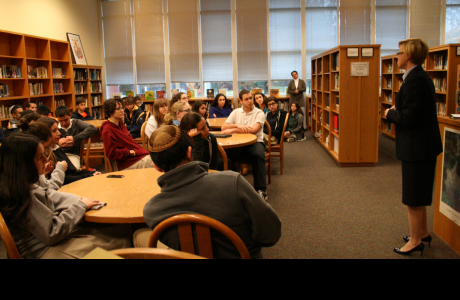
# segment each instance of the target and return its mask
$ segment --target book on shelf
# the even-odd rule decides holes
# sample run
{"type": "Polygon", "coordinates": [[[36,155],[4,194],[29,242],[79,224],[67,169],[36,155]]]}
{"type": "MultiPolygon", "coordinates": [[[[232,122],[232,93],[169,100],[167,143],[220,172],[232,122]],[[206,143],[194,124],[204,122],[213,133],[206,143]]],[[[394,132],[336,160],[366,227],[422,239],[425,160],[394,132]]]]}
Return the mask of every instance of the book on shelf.
{"type": "Polygon", "coordinates": [[[450,115],[451,119],[457,119],[455,120],[460,119],[460,114],[452,114],[450,115]]]}
{"type": "Polygon", "coordinates": [[[11,112],[10,110],[10,106],[8,106],[2,105],[1,108],[0,115],[0,119],[8,119],[12,118],[11,112]]]}
{"type": "Polygon", "coordinates": [[[448,69],[447,62],[447,55],[444,55],[434,54],[434,69],[437,70],[446,70],[448,69]]]}
{"type": "Polygon", "coordinates": [[[340,78],[339,74],[336,74],[335,77],[335,83],[334,90],[339,90],[339,86],[340,78]]]}
{"type": "Polygon", "coordinates": [[[0,78],[21,78],[21,68],[16,65],[1,65],[0,72],[0,78]]]}
{"type": "Polygon", "coordinates": [[[90,70],[91,81],[92,80],[101,80],[101,70],[90,70]]]}
{"type": "MultiPolygon", "coordinates": [[[[101,93],[102,91],[102,83],[100,82],[91,82],[90,87],[90,92],[93,93],[101,93]]],[[[125,92],[127,93],[129,92],[125,92]]],[[[129,94],[125,94],[127,95],[129,94]]],[[[126,96],[128,97],[130,96],[126,96]]]]}
{"type": "Polygon", "coordinates": [[[152,108],[153,110],[153,105],[151,104],[145,104],[145,111],[152,113],[153,112],[152,108]]]}
{"type": "MultiPolygon", "coordinates": [[[[133,98],[134,96],[134,91],[126,91],[125,93],[126,97],[128,97],[133,98]]],[[[91,83],[94,84],[96,83],[91,83]]],[[[99,82],[98,84],[100,84],[99,82]]]]}
{"type": "Polygon", "coordinates": [[[30,95],[32,96],[36,95],[40,95],[44,94],[43,91],[43,83],[29,83],[30,95]]]}
{"type": "Polygon", "coordinates": [[[387,80],[387,87],[388,89],[392,89],[392,79],[391,78],[387,80]]]}
{"type": "Polygon", "coordinates": [[[82,94],[86,93],[86,83],[82,82],[75,82],[75,93],[78,94],[82,94]]]}
{"type": "Polygon", "coordinates": [[[316,92],[313,92],[313,103],[317,104],[316,103],[316,92]]]}
{"type": "Polygon", "coordinates": [[[192,90],[188,89],[187,92],[187,97],[190,99],[194,99],[194,98],[192,90]]]}
{"type": "Polygon", "coordinates": [[[252,89],[251,92],[253,95],[257,93],[263,93],[262,89],[252,89]]]}
{"type": "Polygon", "coordinates": [[[63,83],[53,83],[53,92],[56,94],[60,93],[64,93],[64,87],[63,83]]]}
{"type": "Polygon", "coordinates": [[[270,89],[270,97],[274,97],[279,98],[279,89],[270,89]]]}
{"type": "Polygon", "coordinates": [[[339,134],[339,116],[335,115],[334,116],[334,129],[333,129],[336,134],[339,134]]]}
{"type": "Polygon", "coordinates": [[[56,110],[57,108],[62,106],[66,106],[65,104],[65,100],[63,99],[55,99],[55,106],[56,110]]]}
{"type": "Polygon", "coordinates": [[[392,103],[392,94],[390,93],[386,93],[385,96],[385,101],[388,103],[392,103]]]}
{"type": "Polygon", "coordinates": [[[318,109],[318,112],[321,125],[322,124],[323,118],[323,116],[322,109],[318,109]]]}
{"type": "Polygon", "coordinates": [[[221,94],[225,96],[227,96],[227,89],[219,89],[219,94],[221,94]]]}
{"type": "Polygon", "coordinates": [[[447,78],[433,78],[433,82],[435,87],[435,91],[438,92],[447,92],[447,78]]]}
{"type": "Polygon", "coordinates": [[[335,151],[338,155],[339,153],[339,140],[338,138],[334,136],[333,138],[334,142],[334,153],[335,151]]]}
{"type": "Polygon", "coordinates": [[[333,71],[339,71],[340,59],[338,54],[334,54],[336,55],[333,55],[333,71]]]}
{"type": "Polygon", "coordinates": [[[155,91],[146,91],[145,94],[145,100],[148,101],[154,101],[155,99],[155,95],[156,95],[155,91]]]}
{"type": "Polygon", "coordinates": [[[99,96],[92,96],[92,106],[98,106],[102,104],[101,101],[101,97],[99,96]]]}
{"type": "Polygon", "coordinates": [[[166,99],[166,92],[164,91],[156,91],[156,99],[166,99]]]}
{"type": "Polygon", "coordinates": [[[92,115],[94,119],[98,120],[102,118],[102,117],[101,113],[100,108],[92,108],[92,115]]]}
{"type": "Polygon", "coordinates": [[[84,69],[74,69],[73,72],[74,76],[74,80],[88,80],[88,70],[84,69]]]}
{"type": "Polygon", "coordinates": [[[446,116],[446,103],[444,102],[437,101],[436,103],[437,111],[437,115],[440,116],[446,116]]]}
{"type": "Polygon", "coordinates": [[[330,121],[329,117],[330,115],[328,111],[325,111],[325,116],[326,118],[325,123],[328,128],[329,126],[329,119],[330,121]]]}
{"type": "Polygon", "coordinates": [[[339,96],[336,96],[336,110],[339,111],[339,96]]]}
{"type": "Polygon", "coordinates": [[[112,99],[121,99],[122,97],[122,93],[112,93],[111,96],[112,99]]]}
{"type": "Polygon", "coordinates": [[[214,89],[207,89],[207,98],[210,99],[214,99],[215,95],[214,94],[214,89]]]}
{"type": "Polygon", "coordinates": [[[330,94],[326,94],[326,107],[329,108],[330,106],[330,94]]]}
{"type": "Polygon", "coordinates": [[[390,64],[388,66],[388,73],[393,73],[393,66],[394,65],[390,64]]]}
{"type": "Polygon", "coordinates": [[[43,66],[35,68],[32,66],[27,66],[27,71],[29,80],[30,79],[44,79],[48,78],[47,68],[43,66]]]}
{"type": "Polygon", "coordinates": [[[66,78],[65,71],[65,69],[61,68],[52,68],[52,74],[53,78],[66,78]]]}
{"type": "Polygon", "coordinates": [[[6,98],[10,96],[9,93],[9,86],[5,84],[0,84],[0,98],[6,98]]]}
{"type": "Polygon", "coordinates": [[[173,89],[172,92],[172,97],[173,97],[180,93],[179,89],[173,89]]]}

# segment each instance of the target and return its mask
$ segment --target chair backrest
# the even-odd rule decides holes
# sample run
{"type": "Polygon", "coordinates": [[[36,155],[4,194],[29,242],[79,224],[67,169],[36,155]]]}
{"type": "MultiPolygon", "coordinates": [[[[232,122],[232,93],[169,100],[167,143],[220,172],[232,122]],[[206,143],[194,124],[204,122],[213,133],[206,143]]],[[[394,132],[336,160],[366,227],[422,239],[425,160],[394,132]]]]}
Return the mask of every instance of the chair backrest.
{"type": "Polygon", "coordinates": [[[85,170],[88,169],[90,152],[91,146],[91,138],[89,138],[81,141],[80,150],[80,165],[83,166],[85,160],[86,163],[84,167],[81,167],[81,170],[85,170]],[[86,154],[85,151],[85,145],[87,145],[86,154]]]}
{"type": "Polygon", "coordinates": [[[228,158],[225,151],[222,147],[222,146],[218,144],[218,148],[220,155],[223,159],[224,163],[224,169],[222,170],[227,171],[228,169],[228,158]]]}
{"type": "Polygon", "coordinates": [[[243,242],[230,228],[218,221],[208,217],[200,215],[188,214],[173,216],[157,225],[153,231],[149,241],[149,248],[156,248],[161,233],[169,227],[177,225],[182,252],[193,254],[196,254],[194,244],[192,228],[191,224],[196,224],[196,231],[199,255],[206,258],[213,259],[213,255],[211,239],[210,228],[218,231],[227,237],[235,246],[239,252],[242,259],[249,259],[251,258],[247,249],[243,242]]]}
{"type": "Polygon", "coordinates": [[[271,153],[271,145],[272,147],[271,142],[272,132],[270,124],[265,119],[265,127],[267,128],[269,133],[268,134],[268,144],[266,150],[267,153],[271,153]]]}
{"type": "Polygon", "coordinates": [[[149,137],[145,134],[145,130],[147,123],[147,121],[145,121],[142,126],[141,129],[141,133],[142,147],[146,150],[148,151],[147,146],[147,139],[145,138],[149,137]]]}
{"type": "MultiPolygon", "coordinates": [[[[111,160],[107,157],[106,152],[105,146],[104,143],[103,144],[104,158],[106,165],[108,165],[110,172],[114,172],[113,164],[111,160]]],[[[115,165],[117,169],[118,172],[120,170],[118,165],[116,161],[115,160],[115,165]]]]}
{"type": "Polygon", "coordinates": [[[287,129],[289,118],[289,113],[287,113],[286,116],[285,122],[282,133],[281,138],[281,140],[279,142],[281,148],[283,147],[284,141],[284,135],[287,129]]]}
{"type": "Polygon", "coordinates": [[[1,213],[0,214],[0,240],[2,240],[7,252],[9,259],[21,259],[21,257],[14,241],[1,213]]]}
{"type": "Polygon", "coordinates": [[[189,260],[196,259],[206,259],[202,257],[191,254],[172,250],[161,249],[147,248],[131,248],[129,249],[123,249],[110,251],[110,253],[114,254],[121,257],[125,259],[191,259],[189,260]]]}

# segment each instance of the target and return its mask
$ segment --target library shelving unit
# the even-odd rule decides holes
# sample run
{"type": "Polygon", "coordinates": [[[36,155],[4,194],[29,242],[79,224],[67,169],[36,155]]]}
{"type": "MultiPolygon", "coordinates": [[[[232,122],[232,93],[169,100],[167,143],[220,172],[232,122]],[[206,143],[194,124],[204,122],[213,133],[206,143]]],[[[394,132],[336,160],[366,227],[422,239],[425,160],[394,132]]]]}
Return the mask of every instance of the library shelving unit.
{"type": "Polygon", "coordinates": [[[457,55],[457,48],[460,47],[460,44],[449,44],[430,48],[429,55],[425,64],[426,65],[426,69],[435,84],[436,92],[436,98],[438,114],[438,119],[450,119],[449,115],[457,112],[457,105],[458,107],[456,96],[458,83],[457,82],[457,68],[460,63],[460,56],[457,55]]]}
{"type": "Polygon", "coordinates": [[[97,66],[81,65],[73,64],[73,78],[75,89],[75,99],[81,98],[85,99],[87,103],[87,107],[92,115],[95,119],[104,119],[103,105],[104,101],[104,95],[102,85],[102,76],[103,74],[101,66],[97,66]]]}
{"type": "Polygon", "coordinates": [[[402,84],[402,77],[406,71],[398,69],[397,61],[397,55],[391,55],[389,56],[382,57],[381,62],[381,82],[380,105],[380,132],[384,135],[390,138],[395,139],[395,126],[386,119],[385,115],[385,111],[395,105],[396,98],[401,84],[402,84]]]}
{"type": "Polygon", "coordinates": [[[3,94],[0,98],[1,115],[0,118],[2,128],[7,126],[10,117],[9,108],[14,105],[18,104],[24,106],[30,101],[32,101],[49,106],[53,114],[57,105],[63,104],[74,109],[74,91],[73,82],[71,79],[72,69],[70,52],[70,48],[68,42],[3,31],[0,31],[0,65],[11,66],[17,66],[20,70],[20,78],[0,78],[0,86],[3,90],[3,94]],[[40,76],[34,76],[33,69],[38,69],[40,76]],[[5,93],[7,88],[8,94],[5,93]]]}
{"type": "Polygon", "coordinates": [[[312,58],[312,134],[337,163],[340,167],[373,167],[378,160],[379,116],[379,85],[380,45],[352,45],[348,46],[340,46],[327,51],[312,58]],[[365,66],[368,62],[368,76],[352,76],[352,68],[365,66]],[[363,48],[373,49],[373,57],[363,57],[362,52],[363,48]],[[348,57],[348,49],[358,51],[357,57],[348,57]]]}

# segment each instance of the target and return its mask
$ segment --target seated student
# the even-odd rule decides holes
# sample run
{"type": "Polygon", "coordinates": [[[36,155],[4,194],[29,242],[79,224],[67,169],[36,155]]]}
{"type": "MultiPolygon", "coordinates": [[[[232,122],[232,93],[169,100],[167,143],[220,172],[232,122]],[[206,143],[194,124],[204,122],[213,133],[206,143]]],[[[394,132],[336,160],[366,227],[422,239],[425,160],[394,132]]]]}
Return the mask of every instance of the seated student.
{"type": "MultiPolygon", "coordinates": [[[[176,126],[163,126],[154,133],[149,141],[149,150],[156,169],[166,173],[158,179],[158,184],[162,188],[161,193],[153,197],[146,205],[144,209],[144,217],[147,224],[152,230],[161,222],[168,218],[185,212],[207,216],[225,224],[239,236],[246,246],[252,258],[262,258],[261,247],[270,247],[275,245],[281,237],[281,222],[273,208],[262,199],[242,176],[235,172],[228,172],[209,173],[208,164],[192,160],[192,143],[189,137],[176,126]]],[[[240,258],[239,252],[228,239],[219,234],[212,232],[212,244],[214,259],[236,259],[240,258]]],[[[161,234],[160,241],[169,247],[177,250],[181,249],[176,227],[161,234]]],[[[146,244],[148,241],[134,241],[139,245],[146,244]]],[[[135,237],[139,236],[136,231],[135,237]]]]}
{"type": "Polygon", "coordinates": [[[164,119],[168,112],[167,100],[163,99],[159,99],[155,101],[153,108],[153,113],[148,120],[148,122],[145,128],[145,133],[148,137],[149,138],[156,129],[160,127],[164,123],[164,119]]]}
{"type": "Polygon", "coordinates": [[[172,107],[170,113],[165,116],[164,120],[164,124],[166,125],[170,125],[179,126],[182,118],[188,113],[191,111],[190,106],[187,102],[176,102],[172,107]]]}
{"type": "Polygon", "coordinates": [[[43,117],[48,117],[52,118],[52,115],[51,110],[48,106],[44,105],[39,105],[37,109],[37,113],[43,117]]]}
{"type": "Polygon", "coordinates": [[[149,168],[153,168],[153,164],[147,151],[136,143],[124,124],[123,122],[124,112],[123,103],[121,99],[111,99],[104,102],[104,111],[109,120],[103,123],[101,129],[102,138],[107,156],[109,160],[117,162],[120,170],[140,169],[149,168]]]}
{"type": "Polygon", "coordinates": [[[85,120],[83,121],[90,120],[94,120],[89,111],[86,107],[86,99],[84,99],[80,98],[76,100],[76,106],[77,110],[72,113],[71,118],[77,120],[85,120]]]}
{"type": "Polygon", "coordinates": [[[170,102],[170,107],[171,109],[173,105],[178,102],[187,102],[188,104],[189,99],[186,93],[182,93],[182,92],[175,95],[170,102]]]}
{"type": "Polygon", "coordinates": [[[31,101],[27,103],[26,106],[26,110],[31,110],[35,112],[37,111],[37,104],[34,102],[31,101]]]}
{"type": "Polygon", "coordinates": [[[41,116],[37,113],[31,110],[25,110],[21,113],[20,118],[22,118],[27,115],[32,114],[34,115],[34,119],[37,115],[39,119],[41,116]]]}
{"type": "Polygon", "coordinates": [[[210,127],[207,120],[208,116],[208,104],[204,101],[198,100],[197,102],[196,100],[192,107],[192,112],[194,112],[200,114],[204,119],[209,130],[210,128],[210,127]]]}
{"type": "Polygon", "coordinates": [[[228,158],[235,163],[240,159],[246,159],[250,161],[252,166],[254,181],[254,187],[265,200],[268,200],[267,191],[265,157],[265,146],[263,138],[263,128],[265,121],[265,114],[259,109],[254,107],[253,96],[251,92],[247,90],[242,90],[239,95],[239,102],[244,106],[241,108],[235,109],[222,127],[222,133],[227,134],[240,133],[253,134],[257,136],[257,143],[248,146],[231,149],[226,150],[228,158]]]}
{"type": "Polygon", "coordinates": [[[142,98],[138,96],[137,96],[133,98],[136,106],[137,106],[143,111],[145,111],[145,103],[143,103],[142,98]]]}
{"type": "Polygon", "coordinates": [[[218,94],[215,98],[209,113],[210,118],[228,118],[232,112],[231,104],[230,104],[225,95],[221,94],[218,94]]]}
{"type": "MultiPolygon", "coordinates": [[[[269,111],[266,115],[266,120],[270,125],[272,133],[272,137],[275,137],[275,144],[278,144],[281,140],[283,133],[284,125],[286,120],[287,112],[279,109],[279,100],[275,97],[269,97],[267,104],[269,111]]],[[[264,127],[264,133],[268,135],[268,129],[264,127]]]]}
{"type": "Polygon", "coordinates": [[[78,171],[80,169],[81,160],[80,155],[81,141],[89,138],[94,135],[97,131],[96,127],[82,120],[75,119],[71,119],[70,114],[70,109],[65,106],[61,106],[56,109],[55,113],[59,123],[58,127],[61,134],[61,138],[59,142],[59,145],[69,158],[78,171]]]}
{"type": "Polygon", "coordinates": [[[23,111],[23,110],[22,106],[18,105],[13,105],[15,106],[11,107],[11,114],[12,118],[9,119],[9,128],[12,129],[16,129],[20,119],[21,115],[21,114],[23,111]]]}
{"type": "Polygon", "coordinates": [[[264,112],[264,114],[268,113],[269,112],[268,103],[268,99],[266,95],[258,92],[254,94],[255,106],[264,112]]]}
{"type": "Polygon", "coordinates": [[[22,114],[18,124],[18,128],[22,130],[20,131],[25,131],[21,129],[24,127],[24,124],[32,124],[42,117],[38,114],[38,113],[30,111],[24,111],[23,114],[22,114]]]}
{"type": "Polygon", "coordinates": [[[124,112],[124,122],[128,130],[134,139],[141,137],[140,131],[142,126],[145,121],[145,116],[146,116],[145,112],[135,105],[133,98],[124,98],[125,111],[124,112]]]}
{"type": "Polygon", "coordinates": [[[304,117],[303,112],[298,102],[293,102],[290,109],[289,118],[287,129],[283,137],[290,143],[297,141],[304,141],[307,139],[304,135],[305,131],[303,126],[304,122],[304,117]]]}
{"type": "Polygon", "coordinates": [[[86,211],[101,203],[99,201],[57,191],[39,185],[40,175],[44,174],[47,160],[44,154],[44,149],[36,137],[20,133],[11,136],[3,143],[0,153],[0,211],[4,218],[22,259],[75,259],[81,258],[97,247],[109,250],[131,247],[131,240],[130,227],[121,225],[101,226],[88,223],[83,223],[86,211]]]}
{"type": "Polygon", "coordinates": [[[214,135],[210,133],[205,120],[202,115],[194,112],[190,112],[183,117],[179,127],[182,131],[187,133],[194,141],[192,149],[192,156],[194,161],[200,161],[209,164],[209,169],[223,171],[223,160],[221,159],[219,164],[218,154],[219,150],[218,149],[217,141],[214,135]]]}
{"type": "Polygon", "coordinates": [[[52,161],[55,166],[59,161],[64,161],[67,163],[68,167],[65,173],[64,185],[72,183],[79,180],[93,176],[101,175],[101,172],[87,171],[85,170],[81,171],[76,168],[68,157],[62,149],[58,146],[60,139],[61,135],[58,126],[58,121],[51,118],[41,118],[35,123],[40,123],[46,125],[51,132],[52,138],[50,145],[45,150],[48,160],[52,161]]]}

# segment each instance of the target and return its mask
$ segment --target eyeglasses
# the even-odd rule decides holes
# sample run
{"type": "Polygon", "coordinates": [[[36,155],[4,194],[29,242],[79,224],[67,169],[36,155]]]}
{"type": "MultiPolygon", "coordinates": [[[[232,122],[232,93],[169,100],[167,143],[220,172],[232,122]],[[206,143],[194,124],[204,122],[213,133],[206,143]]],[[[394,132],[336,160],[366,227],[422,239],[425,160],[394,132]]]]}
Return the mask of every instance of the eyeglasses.
{"type": "Polygon", "coordinates": [[[181,112],[190,112],[190,109],[186,110],[182,110],[181,112]]]}
{"type": "Polygon", "coordinates": [[[268,106],[273,106],[277,105],[276,101],[275,103],[269,103],[268,106]]]}
{"type": "Polygon", "coordinates": [[[398,56],[402,54],[404,54],[404,52],[399,52],[395,54],[398,56]]]}

